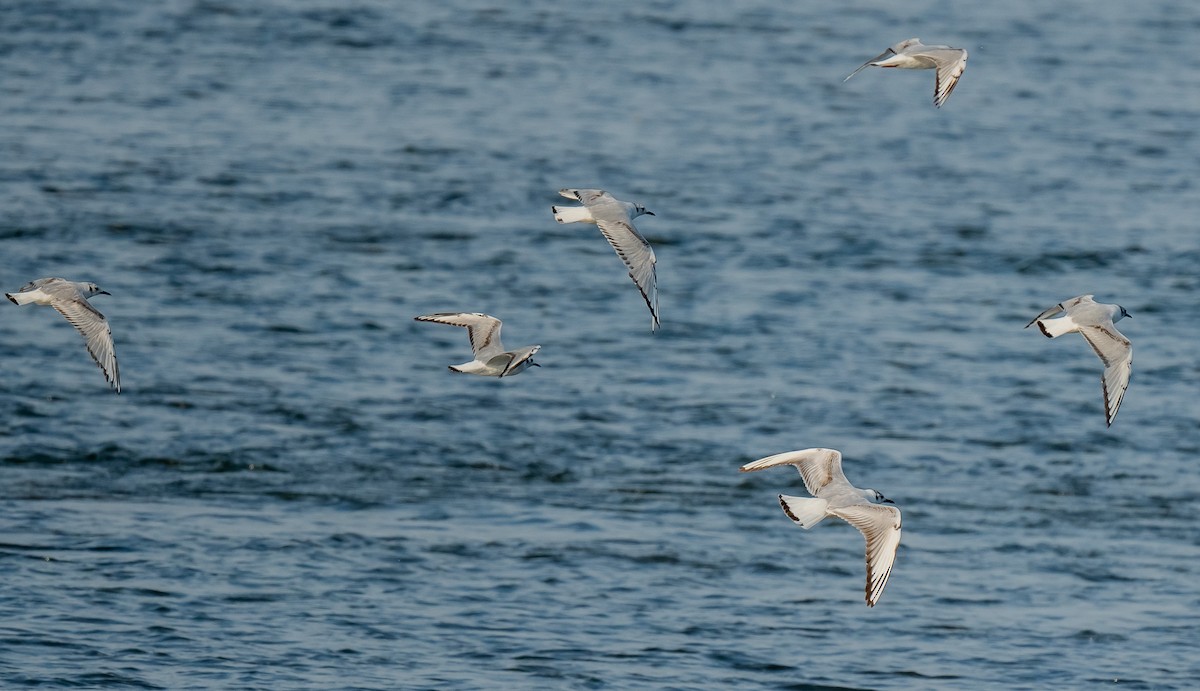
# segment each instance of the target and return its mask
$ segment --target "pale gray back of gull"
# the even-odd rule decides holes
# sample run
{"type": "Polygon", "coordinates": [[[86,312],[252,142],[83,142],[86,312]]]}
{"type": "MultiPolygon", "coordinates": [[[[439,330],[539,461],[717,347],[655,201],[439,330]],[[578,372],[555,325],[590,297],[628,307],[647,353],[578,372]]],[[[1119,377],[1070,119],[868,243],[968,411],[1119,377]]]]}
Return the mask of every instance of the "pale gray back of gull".
{"type": "Polygon", "coordinates": [[[6,297],[16,305],[28,304],[49,305],[63,315],[85,338],[87,350],[102,372],[106,380],[120,393],[121,388],[119,370],[110,329],[106,318],[90,304],[87,298],[97,294],[110,295],[92,282],[74,282],[61,278],[52,277],[34,280],[13,293],[5,293],[6,297]]]}
{"type": "Polygon", "coordinates": [[[414,320],[446,324],[467,328],[474,356],[472,361],[455,366],[448,366],[452,371],[483,376],[503,377],[517,374],[531,366],[540,366],[531,359],[541,349],[540,345],[527,346],[513,351],[505,351],[500,338],[502,321],[484,313],[437,313],[436,314],[417,316],[414,320]]]}
{"type": "Polygon", "coordinates": [[[1121,305],[1097,303],[1093,299],[1093,295],[1084,295],[1067,300],[1044,311],[1028,323],[1025,328],[1036,323],[1043,334],[1051,339],[1066,334],[1076,332],[1083,336],[1106,367],[1102,377],[1102,388],[1107,424],[1110,427],[1120,407],[1131,376],[1132,348],[1131,342],[1115,328],[1114,323],[1125,317],[1132,317],[1121,305]],[[1049,319],[1060,313],[1066,313],[1061,318],[1049,319]]]}
{"type": "Polygon", "coordinates": [[[638,204],[618,200],[606,191],[598,189],[562,189],[558,192],[564,197],[583,203],[583,207],[552,206],[555,220],[560,223],[595,223],[626,266],[630,276],[641,293],[652,315],[652,331],[659,327],[658,304],[656,281],[656,260],[654,252],[647,240],[640,234],[631,220],[641,215],[656,215],[638,204]]]}
{"type": "Polygon", "coordinates": [[[934,104],[940,108],[953,91],[965,69],[968,53],[965,49],[941,45],[926,46],[916,38],[911,38],[894,45],[873,59],[866,62],[845,78],[843,82],[847,81],[863,69],[869,66],[888,68],[915,69],[936,69],[934,104]]]}
{"type": "Polygon", "coordinates": [[[890,576],[901,537],[901,512],[877,490],[857,488],[850,484],[841,469],[842,455],[837,449],[811,448],[766,457],[743,465],[740,472],[750,472],[781,465],[792,465],[798,469],[807,490],[814,498],[779,495],[779,501],[786,515],[803,528],[809,529],[828,516],[840,517],[859,530],[866,539],[866,602],[872,608],[879,599],[890,576]]]}

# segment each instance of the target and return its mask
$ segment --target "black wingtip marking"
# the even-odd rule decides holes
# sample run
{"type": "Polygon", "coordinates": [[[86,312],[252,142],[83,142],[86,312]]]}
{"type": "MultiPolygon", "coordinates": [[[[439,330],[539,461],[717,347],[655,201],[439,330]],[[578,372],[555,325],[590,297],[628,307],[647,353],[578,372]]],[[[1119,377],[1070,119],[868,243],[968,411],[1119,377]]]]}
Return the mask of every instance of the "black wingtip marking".
{"type": "Polygon", "coordinates": [[[791,512],[786,502],[783,497],[783,495],[779,495],[778,499],[782,509],[787,516],[796,523],[800,523],[799,519],[791,512]]]}
{"type": "Polygon", "coordinates": [[[14,304],[19,304],[11,294],[5,293],[5,295],[8,299],[8,300],[14,304]]]}
{"type": "Polygon", "coordinates": [[[1054,338],[1047,330],[1040,320],[1035,322],[1042,333],[1044,335],[1048,338],[1054,338]]]}
{"type": "Polygon", "coordinates": [[[1111,427],[1116,415],[1119,410],[1121,402],[1118,402],[1116,408],[1110,411],[1109,408],[1109,404],[1110,398],[1106,380],[1102,375],[1101,380],[1102,384],[1103,400],[1106,416],[1106,427],[1111,427]]]}

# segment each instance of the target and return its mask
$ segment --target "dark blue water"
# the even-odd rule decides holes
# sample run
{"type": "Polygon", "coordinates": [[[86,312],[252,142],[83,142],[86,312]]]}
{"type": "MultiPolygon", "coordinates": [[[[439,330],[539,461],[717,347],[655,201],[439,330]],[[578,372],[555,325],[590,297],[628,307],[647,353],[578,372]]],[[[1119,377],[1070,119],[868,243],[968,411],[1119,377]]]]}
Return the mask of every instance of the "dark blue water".
{"type": "Polygon", "coordinates": [[[1191,68],[1200,7],[1188,2],[959,3],[809,2],[432,3],[11,0],[0,6],[0,284],[8,292],[42,275],[95,281],[113,295],[93,298],[112,324],[125,390],[111,394],[71,327],[49,308],[0,308],[0,686],[139,688],[796,688],[1189,688],[1200,674],[1200,415],[1199,190],[1200,74],[1191,68]],[[896,499],[906,522],[896,568],[878,608],[863,605],[862,538],[842,523],[801,532],[777,508],[776,493],[802,491],[793,471],[738,475],[737,466],[760,456],[813,445],[841,448],[850,480],[896,499]],[[652,336],[642,299],[594,227],[553,223],[559,187],[602,187],[657,212],[638,224],[657,249],[663,330],[652,336]],[[1113,428],[1104,428],[1098,360],[1078,337],[1049,341],[1021,327],[1044,307],[1085,292],[1134,314],[1119,327],[1135,344],[1133,381],[1113,428]],[[445,367],[468,359],[464,332],[411,319],[435,311],[484,311],[504,318],[507,345],[542,344],[541,367],[504,381],[454,375],[445,367]],[[945,109],[934,109],[932,73],[868,70],[844,85],[841,78],[888,45],[911,36],[969,49],[969,68],[945,109]]]}

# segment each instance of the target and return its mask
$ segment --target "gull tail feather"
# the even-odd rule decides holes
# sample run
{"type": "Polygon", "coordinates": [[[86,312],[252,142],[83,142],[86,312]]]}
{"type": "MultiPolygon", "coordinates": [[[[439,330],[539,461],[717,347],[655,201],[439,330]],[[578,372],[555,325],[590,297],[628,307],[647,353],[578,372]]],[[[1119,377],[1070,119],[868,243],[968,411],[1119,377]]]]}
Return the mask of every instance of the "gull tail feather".
{"type": "Polygon", "coordinates": [[[787,516],[803,528],[810,529],[827,516],[828,500],[817,498],[806,498],[784,495],[780,494],[779,498],[780,504],[787,516]]]}
{"type": "Polygon", "coordinates": [[[1054,319],[1049,319],[1037,320],[1036,323],[1043,334],[1051,339],[1065,334],[1074,332],[1078,330],[1078,326],[1071,317],[1061,317],[1054,319]]]}
{"type": "Polygon", "coordinates": [[[570,223],[592,221],[592,216],[586,207],[569,207],[551,206],[555,219],[558,223],[570,223]]]}

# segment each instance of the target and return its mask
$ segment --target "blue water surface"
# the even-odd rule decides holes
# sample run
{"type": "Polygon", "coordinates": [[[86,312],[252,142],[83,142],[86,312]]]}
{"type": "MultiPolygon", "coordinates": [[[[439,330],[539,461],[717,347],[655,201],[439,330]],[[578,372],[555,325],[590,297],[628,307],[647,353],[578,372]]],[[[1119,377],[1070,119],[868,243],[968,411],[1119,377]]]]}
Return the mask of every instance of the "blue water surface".
{"type": "Polygon", "coordinates": [[[113,395],[67,322],[46,307],[0,308],[0,686],[7,688],[474,689],[1191,688],[1200,674],[1200,453],[1199,142],[1200,74],[1191,68],[1200,10],[1193,2],[717,2],[491,2],[8,0],[0,9],[0,289],[48,275],[99,282],[120,360],[123,392],[113,395]],[[877,608],[863,604],[863,539],[840,521],[801,532],[778,509],[776,494],[803,492],[789,468],[741,476],[738,466],[761,456],[815,445],[842,449],[851,482],[883,491],[904,510],[904,534],[891,580],[877,608]],[[663,327],[658,333],[625,270],[593,225],[556,225],[550,211],[560,187],[601,187],[655,211],[637,222],[656,250],[663,327]],[[1077,336],[1050,341],[1023,325],[1050,304],[1088,292],[1135,315],[1119,325],[1135,346],[1132,384],[1114,426],[1105,428],[1098,359],[1077,336]],[[435,311],[483,311],[504,319],[507,345],[541,344],[540,367],[500,381],[447,372],[470,356],[465,332],[411,318],[435,311]],[[932,72],[869,69],[841,83],[863,61],[908,36],[969,49],[968,69],[945,108],[934,109],[932,72]]]}

